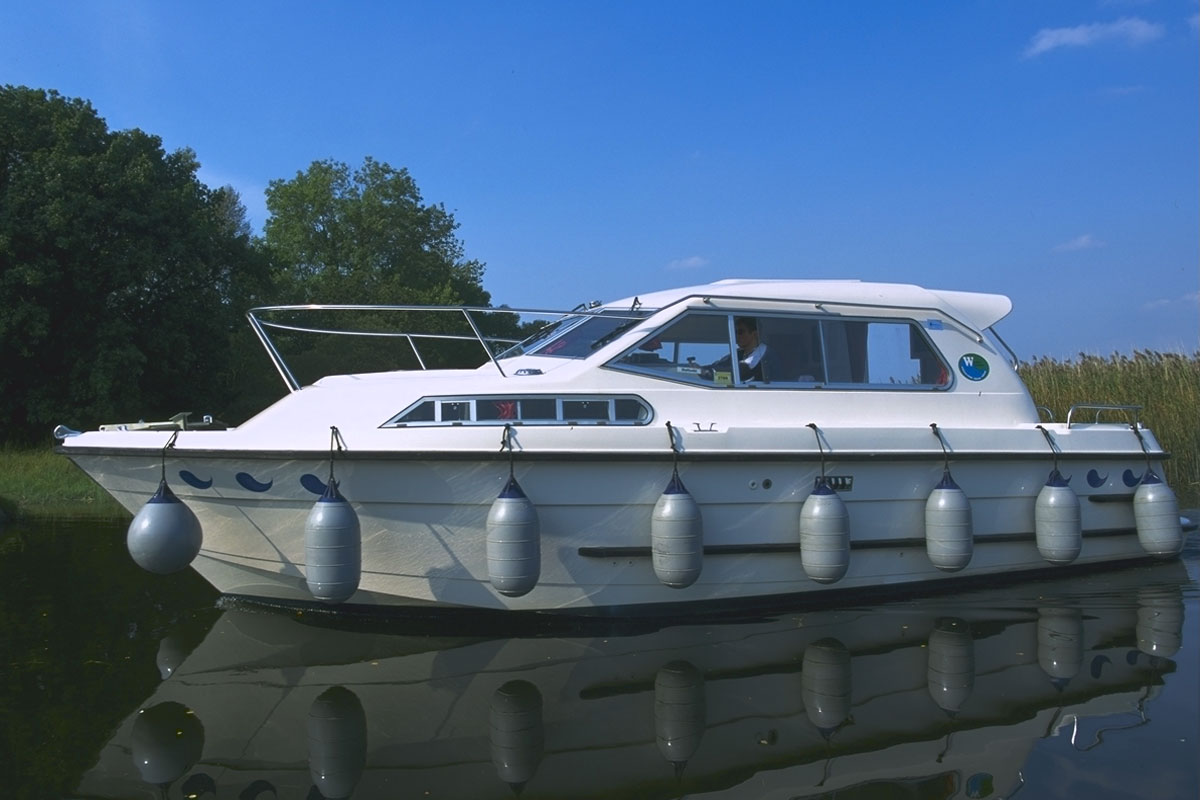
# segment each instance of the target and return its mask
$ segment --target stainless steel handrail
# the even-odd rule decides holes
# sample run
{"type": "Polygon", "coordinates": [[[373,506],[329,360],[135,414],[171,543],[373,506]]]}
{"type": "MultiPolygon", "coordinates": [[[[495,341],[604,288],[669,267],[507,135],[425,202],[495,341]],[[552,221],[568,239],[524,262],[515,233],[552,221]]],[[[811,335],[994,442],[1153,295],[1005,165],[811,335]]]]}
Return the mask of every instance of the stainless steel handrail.
{"type": "Polygon", "coordinates": [[[810,305],[819,311],[826,312],[832,307],[859,308],[893,312],[898,311],[916,311],[937,314],[968,332],[977,343],[985,343],[985,337],[981,330],[959,318],[943,307],[935,306],[895,304],[848,300],[844,299],[835,300],[798,297],[783,298],[779,297],[737,296],[709,293],[688,295],[673,302],[668,307],[699,298],[707,305],[717,307],[713,301],[718,300],[734,303],[733,309],[753,304],[772,303],[788,305],[810,305]]]}
{"type": "Polygon", "coordinates": [[[1008,344],[993,326],[989,326],[987,330],[1007,352],[1009,356],[1011,365],[1015,369],[1019,368],[1020,361],[1016,354],[1008,344]]]}
{"type": "Polygon", "coordinates": [[[535,309],[498,307],[401,305],[343,304],[267,305],[256,307],[247,312],[249,323],[290,392],[298,391],[300,385],[268,333],[268,329],[289,331],[299,333],[400,338],[407,341],[422,370],[428,368],[417,345],[417,340],[477,341],[502,376],[507,377],[490,344],[515,344],[520,340],[484,336],[472,313],[500,314],[565,318],[599,316],[610,318],[641,320],[647,318],[645,312],[628,314],[609,310],[587,310],[535,309]],[[410,331],[374,331],[313,327],[272,321],[260,318],[263,314],[294,312],[319,312],[324,311],[359,311],[445,313],[463,314],[472,333],[466,334],[414,332],[410,331]]]}
{"type": "Polygon", "coordinates": [[[1135,427],[1140,427],[1139,414],[1142,408],[1141,405],[1084,404],[1074,404],[1069,408],[1066,419],[1066,423],[1068,430],[1071,426],[1072,422],[1072,417],[1076,410],[1092,410],[1096,411],[1094,422],[1099,424],[1099,416],[1105,411],[1117,411],[1132,412],[1133,416],[1133,420],[1131,424],[1135,427]]]}
{"type": "Polygon", "coordinates": [[[294,392],[300,388],[298,383],[258,319],[254,314],[254,309],[247,313],[247,317],[254,332],[263,346],[276,369],[284,381],[289,391],[294,392]]]}

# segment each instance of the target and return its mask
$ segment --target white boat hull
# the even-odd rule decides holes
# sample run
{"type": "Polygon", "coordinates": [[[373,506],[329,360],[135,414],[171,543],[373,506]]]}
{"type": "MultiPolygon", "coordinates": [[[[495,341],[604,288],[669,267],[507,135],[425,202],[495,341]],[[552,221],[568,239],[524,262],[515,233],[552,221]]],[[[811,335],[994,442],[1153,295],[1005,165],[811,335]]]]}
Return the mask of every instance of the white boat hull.
{"type": "MultiPolygon", "coordinates": [[[[362,534],[362,574],[359,589],[347,603],[382,606],[434,604],[489,609],[590,612],[602,609],[755,600],[774,596],[884,588],[990,574],[1043,570],[1050,566],[1039,554],[1034,535],[1034,504],[1047,470],[1044,455],[1024,458],[966,459],[954,468],[955,477],[968,493],[974,517],[974,552],[966,569],[953,573],[936,570],[924,550],[925,502],[943,472],[940,460],[842,461],[828,465],[829,475],[852,475],[852,487],[842,493],[849,513],[851,557],[846,576],[827,585],[807,578],[801,563],[798,526],[801,508],[822,468],[811,460],[714,461],[681,463],[680,475],[702,512],[705,554],[699,580],[682,590],[663,585],[655,576],[650,557],[650,520],[654,504],[672,475],[669,460],[544,460],[517,462],[514,473],[538,511],[541,535],[541,572],[535,588],[521,597],[502,596],[489,582],[486,548],[488,510],[510,475],[507,460],[407,460],[379,457],[342,457],[335,466],[340,488],[359,516],[362,534]]],[[[222,593],[286,602],[313,602],[305,581],[305,521],[317,497],[313,487],[329,477],[327,458],[190,457],[179,452],[166,460],[166,476],[173,490],[199,517],[205,541],[193,567],[222,593]],[[185,473],[206,488],[196,488],[178,477],[185,473]]],[[[1081,490],[1083,548],[1074,564],[1083,565],[1145,558],[1134,528],[1133,491],[1120,477],[1145,468],[1133,459],[1079,462],[1109,479],[1102,486],[1081,490]]],[[[136,512],[156,488],[163,466],[159,453],[141,456],[70,454],[131,512],[136,512]]]]}

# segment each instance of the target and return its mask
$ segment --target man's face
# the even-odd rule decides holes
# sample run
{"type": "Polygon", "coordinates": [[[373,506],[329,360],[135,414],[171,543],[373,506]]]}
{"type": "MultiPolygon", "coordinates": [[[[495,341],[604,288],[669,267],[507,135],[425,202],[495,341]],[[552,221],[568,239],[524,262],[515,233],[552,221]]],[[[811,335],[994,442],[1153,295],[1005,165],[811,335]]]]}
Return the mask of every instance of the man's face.
{"type": "Polygon", "coordinates": [[[743,323],[735,323],[735,337],[738,348],[743,351],[755,349],[758,345],[758,335],[755,329],[743,323]]]}

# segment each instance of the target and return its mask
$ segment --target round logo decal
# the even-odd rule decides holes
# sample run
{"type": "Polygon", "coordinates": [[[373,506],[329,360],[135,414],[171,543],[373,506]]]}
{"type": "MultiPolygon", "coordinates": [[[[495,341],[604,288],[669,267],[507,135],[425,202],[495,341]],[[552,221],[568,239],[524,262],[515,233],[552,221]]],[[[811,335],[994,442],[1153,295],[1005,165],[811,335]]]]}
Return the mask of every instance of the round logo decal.
{"type": "Polygon", "coordinates": [[[973,353],[969,353],[962,356],[958,362],[958,368],[961,374],[970,381],[980,381],[988,376],[990,369],[988,362],[983,356],[973,353]]]}

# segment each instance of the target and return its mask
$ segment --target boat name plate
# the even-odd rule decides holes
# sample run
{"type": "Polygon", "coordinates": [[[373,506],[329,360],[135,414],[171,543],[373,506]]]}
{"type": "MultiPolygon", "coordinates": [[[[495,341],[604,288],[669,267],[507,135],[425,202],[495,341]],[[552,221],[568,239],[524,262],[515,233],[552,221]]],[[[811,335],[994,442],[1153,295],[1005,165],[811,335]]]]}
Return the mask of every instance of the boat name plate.
{"type": "Polygon", "coordinates": [[[853,476],[849,475],[830,475],[825,477],[825,481],[829,487],[838,492],[850,492],[853,488],[853,476]]]}

